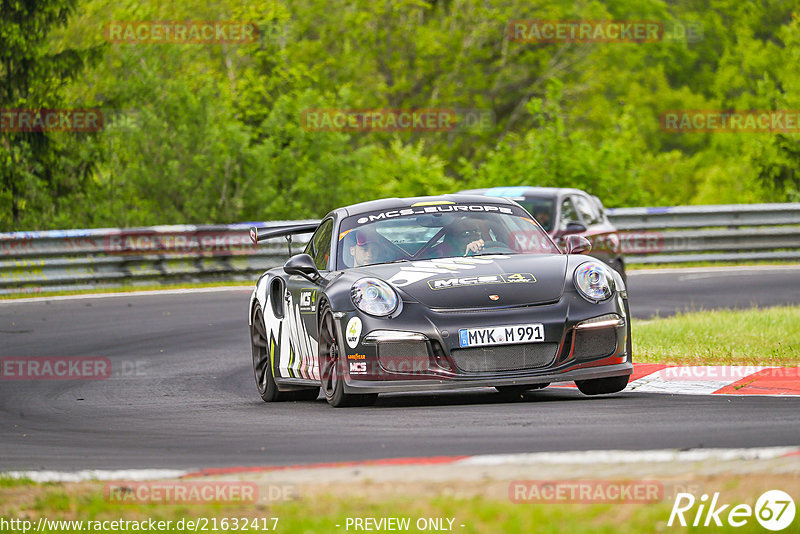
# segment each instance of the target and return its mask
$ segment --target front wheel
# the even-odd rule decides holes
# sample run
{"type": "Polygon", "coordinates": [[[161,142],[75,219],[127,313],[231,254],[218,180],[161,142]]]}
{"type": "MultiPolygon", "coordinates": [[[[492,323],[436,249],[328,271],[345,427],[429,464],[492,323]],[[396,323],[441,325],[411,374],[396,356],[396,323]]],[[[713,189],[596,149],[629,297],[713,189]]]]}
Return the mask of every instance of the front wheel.
{"type": "Polygon", "coordinates": [[[321,314],[319,332],[319,363],[321,387],[327,401],[332,407],[362,406],[374,404],[377,399],[378,394],[349,394],[344,391],[344,364],[346,356],[339,342],[331,309],[326,305],[321,314]]]}
{"type": "Polygon", "coordinates": [[[575,382],[579,390],[586,395],[595,395],[615,393],[622,391],[628,385],[629,375],[577,381],[575,382]]]}

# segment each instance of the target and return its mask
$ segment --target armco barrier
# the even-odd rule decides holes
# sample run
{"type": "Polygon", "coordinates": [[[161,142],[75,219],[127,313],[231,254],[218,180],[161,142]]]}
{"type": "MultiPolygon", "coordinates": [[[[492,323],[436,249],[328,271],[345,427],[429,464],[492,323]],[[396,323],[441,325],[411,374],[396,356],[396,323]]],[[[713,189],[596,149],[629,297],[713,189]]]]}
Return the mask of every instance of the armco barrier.
{"type": "Polygon", "coordinates": [[[628,208],[608,209],[607,213],[617,227],[624,230],[661,230],[673,228],[732,227],[757,226],[800,225],[800,203],[784,203],[780,204],[756,204],[722,205],[628,208]]]}
{"type": "Polygon", "coordinates": [[[775,204],[688,206],[645,208],[621,208],[607,210],[608,218],[620,229],[621,247],[628,264],[771,260],[800,260],[800,203],[775,204]]]}
{"type": "MultiPolygon", "coordinates": [[[[233,225],[179,226],[165,226],[125,229],[105,229],[0,233],[0,294],[22,293],[118,286],[124,284],[134,285],[221,280],[250,280],[268,268],[282,263],[289,257],[286,239],[278,239],[256,246],[250,242],[249,226],[277,226],[301,221],[274,221],[233,225]]],[[[294,237],[293,250],[298,253],[306,244],[308,235],[294,237]]]]}
{"type": "MultiPolygon", "coordinates": [[[[233,225],[193,226],[188,225],[139,228],[0,233],[0,294],[41,292],[47,290],[61,290],[192,281],[229,280],[252,280],[266,269],[283,263],[288,257],[288,248],[284,238],[271,240],[256,247],[249,241],[249,226],[274,226],[311,221],[274,221],[263,223],[245,223],[233,225]]],[[[687,206],[663,208],[624,208],[607,210],[608,216],[620,230],[620,246],[629,264],[738,260],[800,260],[800,203],[786,204],[687,206]]],[[[297,253],[307,243],[308,235],[295,237],[293,249],[297,253]]]]}

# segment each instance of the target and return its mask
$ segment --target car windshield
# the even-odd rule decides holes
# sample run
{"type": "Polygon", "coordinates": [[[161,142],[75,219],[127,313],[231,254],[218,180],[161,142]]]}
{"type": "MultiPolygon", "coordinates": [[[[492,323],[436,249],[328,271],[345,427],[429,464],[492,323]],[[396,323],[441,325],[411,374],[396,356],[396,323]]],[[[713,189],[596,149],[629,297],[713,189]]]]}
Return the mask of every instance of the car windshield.
{"type": "Polygon", "coordinates": [[[526,197],[516,201],[526,209],[542,226],[547,232],[551,232],[553,228],[555,202],[553,198],[547,197],[526,197]]]}
{"type": "Polygon", "coordinates": [[[546,233],[530,217],[525,211],[515,206],[483,204],[461,204],[444,203],[436,205],[429,205],[366,213],[344,219],[341,224],[338,239],[337,268],[342,269],[373,264],[489,254],[559,254],[559,250],[546,233]]]}

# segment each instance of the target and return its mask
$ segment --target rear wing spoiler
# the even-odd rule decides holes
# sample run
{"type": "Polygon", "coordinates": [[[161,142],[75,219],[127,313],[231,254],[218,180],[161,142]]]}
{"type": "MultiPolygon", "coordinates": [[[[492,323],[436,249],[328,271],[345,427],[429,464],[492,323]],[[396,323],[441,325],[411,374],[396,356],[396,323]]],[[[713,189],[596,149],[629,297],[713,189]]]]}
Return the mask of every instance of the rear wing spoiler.
{"type": "Polygon", "coordinates": [[[306,223],[300,224],[257,228],[259,227],[251,227],[249,233],[251,241],[255,244],[270,239],[280,237],[286,237],[290,241],[292,235],[312,233],[317,229],[319,223],[306,223]]]}

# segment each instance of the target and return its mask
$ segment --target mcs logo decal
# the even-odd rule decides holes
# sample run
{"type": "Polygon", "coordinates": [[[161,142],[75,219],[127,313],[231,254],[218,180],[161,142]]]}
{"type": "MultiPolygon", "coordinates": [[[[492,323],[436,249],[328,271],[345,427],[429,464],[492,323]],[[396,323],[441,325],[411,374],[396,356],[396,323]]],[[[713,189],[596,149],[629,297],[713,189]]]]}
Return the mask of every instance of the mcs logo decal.
{"type": "Polygon", "coordinates": [[[443,279],[435,279],[428,282],[429,287],[434,290],[470,286],[488,284],[523,283],[536,283],[535,277],[529,273],[510,273],[501,275],[486,275],[476,276],[458,277],[443,279]]]}
{"type": "Polygon", "coordinates": [[[366,362],[349,362],[349,370],[350,374],[366,374],[367,371],[366,362]]]}

